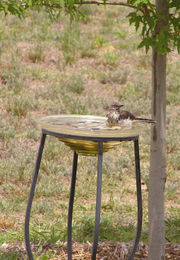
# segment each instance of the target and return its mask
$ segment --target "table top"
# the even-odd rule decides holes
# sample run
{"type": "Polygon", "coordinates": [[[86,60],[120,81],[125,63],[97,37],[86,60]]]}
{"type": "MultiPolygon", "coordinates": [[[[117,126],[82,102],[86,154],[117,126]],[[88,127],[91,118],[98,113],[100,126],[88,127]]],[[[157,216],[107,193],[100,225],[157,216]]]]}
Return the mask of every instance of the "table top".
{"type": "Polygon", "coordinates": [[[138,136],[145,128],[142,124],[135,122],[128,121],[117,126],[109,127],[107,124],[107,118],[98,116],[84,115],[52,115],[50,116],[42,117],[36,120],[43,133],[57,137],[61,141],[63,142],[73,150],[80,154],[85,155],[98,155],[98,143],[96,142],[103,141],[103,153],[119,145],[121,141],[137,140],[138,136]]]}
{"type": "Polygon", "coordinates": [[[121,137],[136,136],[140,134],[145,128],[141,122],[141,124],[136,121],[132,123],[130,121],[120,125],[111,127],[107,126],[107,118],[98,116],[86,115],[53,115],[49,116],[42,117],[36,120],[40,128],[49,131],[61,134],[77,136],[82,137],[101,137],[105,138],[114,137],[121,137]]]}

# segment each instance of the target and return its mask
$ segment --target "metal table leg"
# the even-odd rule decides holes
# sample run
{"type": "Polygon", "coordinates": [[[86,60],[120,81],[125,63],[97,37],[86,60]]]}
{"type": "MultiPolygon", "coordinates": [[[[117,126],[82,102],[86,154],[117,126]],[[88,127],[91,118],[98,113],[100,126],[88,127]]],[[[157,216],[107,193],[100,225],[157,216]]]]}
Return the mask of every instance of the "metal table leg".
{"type": "Polygon", "coordinates": [[[140,166],[139,149],[139,142],[137,138],[135,141],[134,139],[134,145],[135,159],[136,175],[136,179],[137,197],[137,205],[138,209],[137,220],[137,227],[136,236],[135,238],[133,247],[131,252],[128,258],[128,260],[132,260],[136,251],[139,241],[141,233],[142,225],[142,200],[141,187],[141,183],[140,166]]]}
{"type": "MultiPolygon", "coordinates": [[[[98,238],[100,221],[101,198],[102,176],[102,167],[103,147],[103,142],[99,142],[98,147],[99,147],[98,152],[98,165],[97,184],[96,204],[96,214],[95,221],[94,240],[92,254],[92,258],[90,259],[95,260],[96,258],[97,246],[98,242],[98,238]]],[[[75,151],[74,153],[73,166],[72,175],[71,186],[69,203],[68,218],[68,240],[67,238],[68,246],[68,260],[72,260],[72,217],[74,198],[75,190],[76,178],[78,155],[75,151]]]]}
{"type": "Polygon", "coordinates": [[[98,145],[98,165],[97,170],[98,168],[97,177],[97,185],[96,202],[96,209],[95,224],[94,235],[94,239],[92,253],[91,260],[95,260],[96,258],[97,249],[98,241],[99,227],[100,223],[100,219],[101,201],[101,196],[102,178],[102,168],[103,150],[103,142],[99,142],[98,145]]]}
{"type": "Polygon", "coordinates": [[[30,243],[29,236],[29,230],[30,214],[33,198],[36,184],[41,160],[44,146],[46,137],[46,134],[42,134],[42,135],[38,152],[38,154],[36,162],[35,169],[33,177],[33,180],[31,186],[28,202],[26,211],[25,220],[25,240],[27,253],[29,260],[33,260],[33,256],[30,243]]]}
{"type": "Polygon", "coordinates": [[[72,216],[73,210],[74,196],[75,192],[76,176],[77,169],[78,155],[76,152],[74,152],[73,165],[72,173],[71,186],[69,202],[68,219],[68,234],[67,238],[68,248],[68,260],[72,260],[72,216]]]}

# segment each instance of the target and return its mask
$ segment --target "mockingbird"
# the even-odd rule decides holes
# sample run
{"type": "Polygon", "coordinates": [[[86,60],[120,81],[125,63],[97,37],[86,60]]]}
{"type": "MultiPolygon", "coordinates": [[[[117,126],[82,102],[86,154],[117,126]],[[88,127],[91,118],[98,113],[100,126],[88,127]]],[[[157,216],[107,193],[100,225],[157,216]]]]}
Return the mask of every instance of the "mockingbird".
{"type": "Polygon", "coordinates": [[[142,121],[148,123],[155,123],[155,120],[146,118],[137,117],[128,111],[124,110],[121,110],[121,108],[123,105],[116,102],[111,105],[110,105],[108,114],[106,115],[107,117],[107,122],[109,126],[113,126],[124,123],[126,121],[130,122],[135,120],[142,121]]]}

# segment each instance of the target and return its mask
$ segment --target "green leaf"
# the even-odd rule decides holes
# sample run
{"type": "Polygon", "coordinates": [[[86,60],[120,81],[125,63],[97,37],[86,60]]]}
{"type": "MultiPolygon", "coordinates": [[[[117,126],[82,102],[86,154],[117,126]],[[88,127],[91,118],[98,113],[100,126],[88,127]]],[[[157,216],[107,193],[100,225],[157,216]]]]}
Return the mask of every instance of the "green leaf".
{"type": "Polygon", "coordinates": [[[169,8],[176,8],[177,10],[180,9],[180,1],[178,0],[172,0],[169,4],[169,8]]]}
{"type": "Polygon", "coordinates": [[[64,8],[65,6],[64,0],[59,0],[59,3],[60,7],[64,8]]]}

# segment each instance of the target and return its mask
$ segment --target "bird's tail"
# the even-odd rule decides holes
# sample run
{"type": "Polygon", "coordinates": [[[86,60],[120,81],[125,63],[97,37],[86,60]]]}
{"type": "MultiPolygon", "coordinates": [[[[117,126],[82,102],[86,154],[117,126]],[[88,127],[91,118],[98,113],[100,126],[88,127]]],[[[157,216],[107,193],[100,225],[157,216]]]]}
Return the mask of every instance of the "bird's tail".
{"type": "Polygon", "coordinates": [[[137,117],[136,119],[135,117],[135,120],[142,121],[148,123],[156,123],[156,121],[152,119],[144,118],[137,117]]]}

